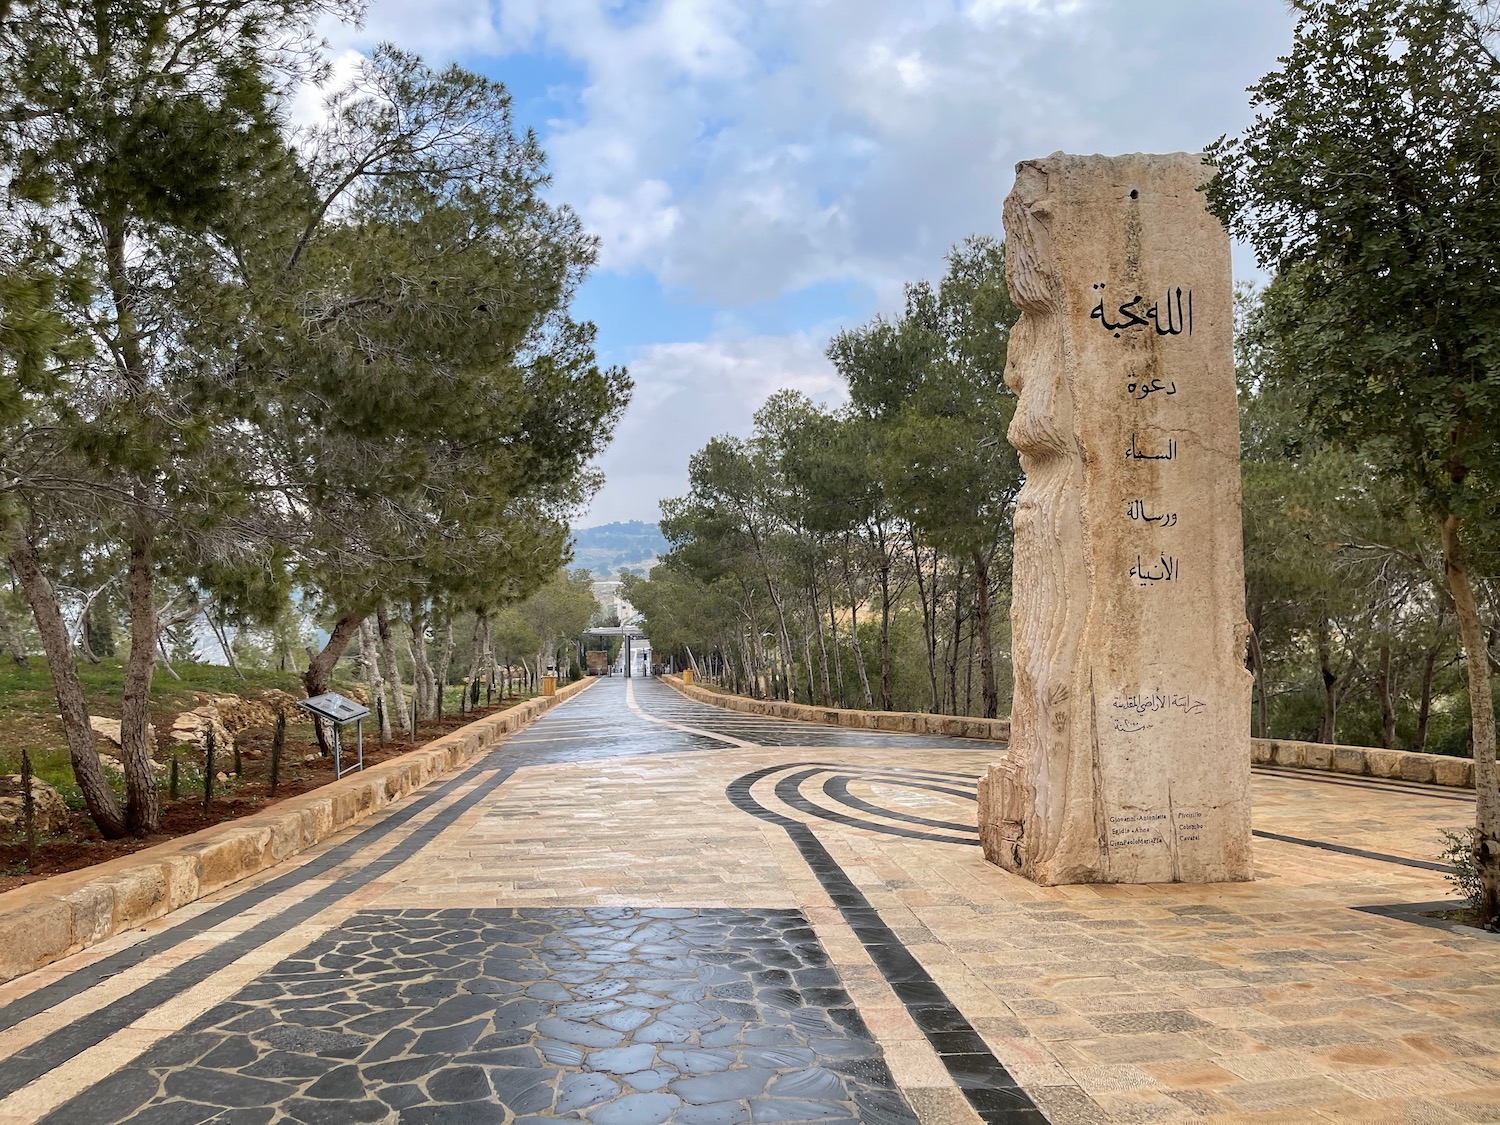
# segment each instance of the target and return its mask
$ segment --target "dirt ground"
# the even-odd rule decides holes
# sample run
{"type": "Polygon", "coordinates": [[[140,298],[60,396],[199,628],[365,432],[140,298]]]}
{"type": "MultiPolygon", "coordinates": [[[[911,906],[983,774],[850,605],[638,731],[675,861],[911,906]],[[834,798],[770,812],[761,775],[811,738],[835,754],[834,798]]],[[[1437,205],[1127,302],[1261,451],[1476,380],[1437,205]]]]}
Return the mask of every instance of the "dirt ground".
{"type": "MultiPolygon", "coordinates": [[[[217,752],[213,771],[229,776],[227,787],[216,781],[211,804],[205,809],[202,783],[197,773],[181,775],[179,799],[170,801],[164,782],[161,798],[160,832],[144,839],[104,840],[85,811],[74,811],[66,831],[38,840],[35,866],[28,866],[25,840],[13,835],[0,841],[0,892],[103,862],[267,808],[284,799],[314,790],[334,780],[333,757],[320,757],[310,726],[289,728],[274,798],[270,793],[272,727],[244,731],[238,738],[243,773],[235,776],[233,750],[227,749],[217,752]]],[[[445,715],[441,721],[421,721],[416,739],[400,735],[383,745],[366,730],[363,756],[367,769],[477,720],[516,704],[514,699],[461,715],[445,715]]],[[[346,776],[356,760],[352,730],[345,733],[347,741],[342,758],[346,776]]],[[[189,754],[184,750],[180,759],[185,763],[189,754]]]]}

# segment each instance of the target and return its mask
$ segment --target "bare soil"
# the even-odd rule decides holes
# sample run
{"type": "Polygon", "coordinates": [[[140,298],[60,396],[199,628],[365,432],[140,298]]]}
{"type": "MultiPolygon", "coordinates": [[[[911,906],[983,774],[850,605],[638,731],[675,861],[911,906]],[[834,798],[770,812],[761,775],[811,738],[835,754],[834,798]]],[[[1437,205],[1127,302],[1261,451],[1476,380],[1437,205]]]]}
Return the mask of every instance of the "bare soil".
{"type": "MultiPolygon", "coordinates": [[[[268,808],[285,799],[315,790],[335,780],[333,758],[320,756],[309,726],[306,734],[289,729],[282,756],[275,796],[270,793],[271,748],[274,731],[270,726],[249,730],[238,736],[242,774],[235,776],[233,749],[217,752],[213,770],[230,778],[227,788],[216,781],[212,802],[205,808],[201,781],[182,777],[178,800],[169,800],[164,783],[161,800],[160,832],[148,837],[105,841],[85,812],[75,810],[66,830],[38,841],[34,866],[28,863],[26,843],[19,835],[0,839],[0,892],[101,863],[268,808]]],[[[442,720],[419,722],[417,739],[399,735],[385,745],[365,732],[364,759],[366,768],[385,762],[475,721],[515,705],[519,700],[511,699],[464,714],[446,714],[442,720]]],[[[356,757],[351,732],[346,732],[347,743],[342,756],[345,777],[352,771],[356,757]]]]}

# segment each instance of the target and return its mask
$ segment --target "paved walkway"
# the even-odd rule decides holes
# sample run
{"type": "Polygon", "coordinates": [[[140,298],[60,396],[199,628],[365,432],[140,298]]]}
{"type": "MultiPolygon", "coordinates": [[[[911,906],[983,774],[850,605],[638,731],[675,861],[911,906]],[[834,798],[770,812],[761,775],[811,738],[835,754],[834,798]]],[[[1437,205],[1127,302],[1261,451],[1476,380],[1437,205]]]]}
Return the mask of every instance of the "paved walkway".
{"type": "Polygon", "coordinates": [[[1003,747],[972,741],[859,732],[751,717],[693,703],[654,680],[603,680],[459,773],[278,871],[0,988],[0,1122],[105,1123],[672,1121],[1073,1122],[1158,1120],[1500,1122],[1500,940],[1418,922],[1412,906],[1449,897],[1433,862],[1439,829],[1468,822],[1473,799],[1454,791],[1270,770],[1255,775],[1258,882],[1243,885],[1037,888],[982,862],[973,825],[976,780],[1003,747]]]}

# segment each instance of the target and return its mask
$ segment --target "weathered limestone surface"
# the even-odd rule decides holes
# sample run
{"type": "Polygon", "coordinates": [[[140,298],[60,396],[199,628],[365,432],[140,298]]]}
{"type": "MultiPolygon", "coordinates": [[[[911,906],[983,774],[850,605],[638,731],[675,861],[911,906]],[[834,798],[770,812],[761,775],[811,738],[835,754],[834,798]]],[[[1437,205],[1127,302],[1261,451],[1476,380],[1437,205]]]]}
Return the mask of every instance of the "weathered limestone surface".
{"type": "Polygon", "coordinates": [[[1013,610],[1015,690],[1010,757],[993,767],[981,787],[980,826],[987,859],[1041,883],[1211,881],[1250,879],[1250,760],[1239,476],[1239,433],[1232,356],[1232,289],[1228,238],[1197,190],[1213,172],[1196,154],[1083,157],[1060,154],[1022,164],[1004,210],[1010,291],[1024,314],[1012,333],[1006,379],[1020,400],[1009,434],[1028,477],[1017,506],[1013,610]]]}

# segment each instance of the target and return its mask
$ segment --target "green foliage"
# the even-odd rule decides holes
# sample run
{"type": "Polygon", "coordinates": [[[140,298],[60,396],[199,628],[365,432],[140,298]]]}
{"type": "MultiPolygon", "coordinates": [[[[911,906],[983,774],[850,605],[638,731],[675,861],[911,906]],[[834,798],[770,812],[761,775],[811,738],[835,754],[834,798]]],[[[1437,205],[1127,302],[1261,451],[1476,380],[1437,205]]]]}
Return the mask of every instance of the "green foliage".
{"type": "Polygon", "coordinates": [[[1477,528],[1494,528],[1500,511],[1500,307],[1492,298],[1500,279],[1500,196],[1492,187],[1500,168],[1500,74],[1470,5],[1458,0],[1303,0],[1294,44],[1279,69],[1250,89],[1259,114],[1246,134],[1209,147],[1223,174],[1209,187],[1210,204],[1277,274],[1264,300],[1270,337],[1289,360],[1285,367],[1317,387],[1298,396],[1321,433],[1369,451],[1374,467],[1399,477],[1429,511],[1460,517],[1477,528]]]}
{"type": "Polygon", "coordinates": [[[1476,853],[1476,831],[1470,828],[1459,832],[1441,830],[1440,834],[1445,844],[1438,857],[1450,866],[1444,877],[1458,892],[1472,910],[1479,912],[1482,898],[1482,883],[1480,866],[1476,853]]]}

